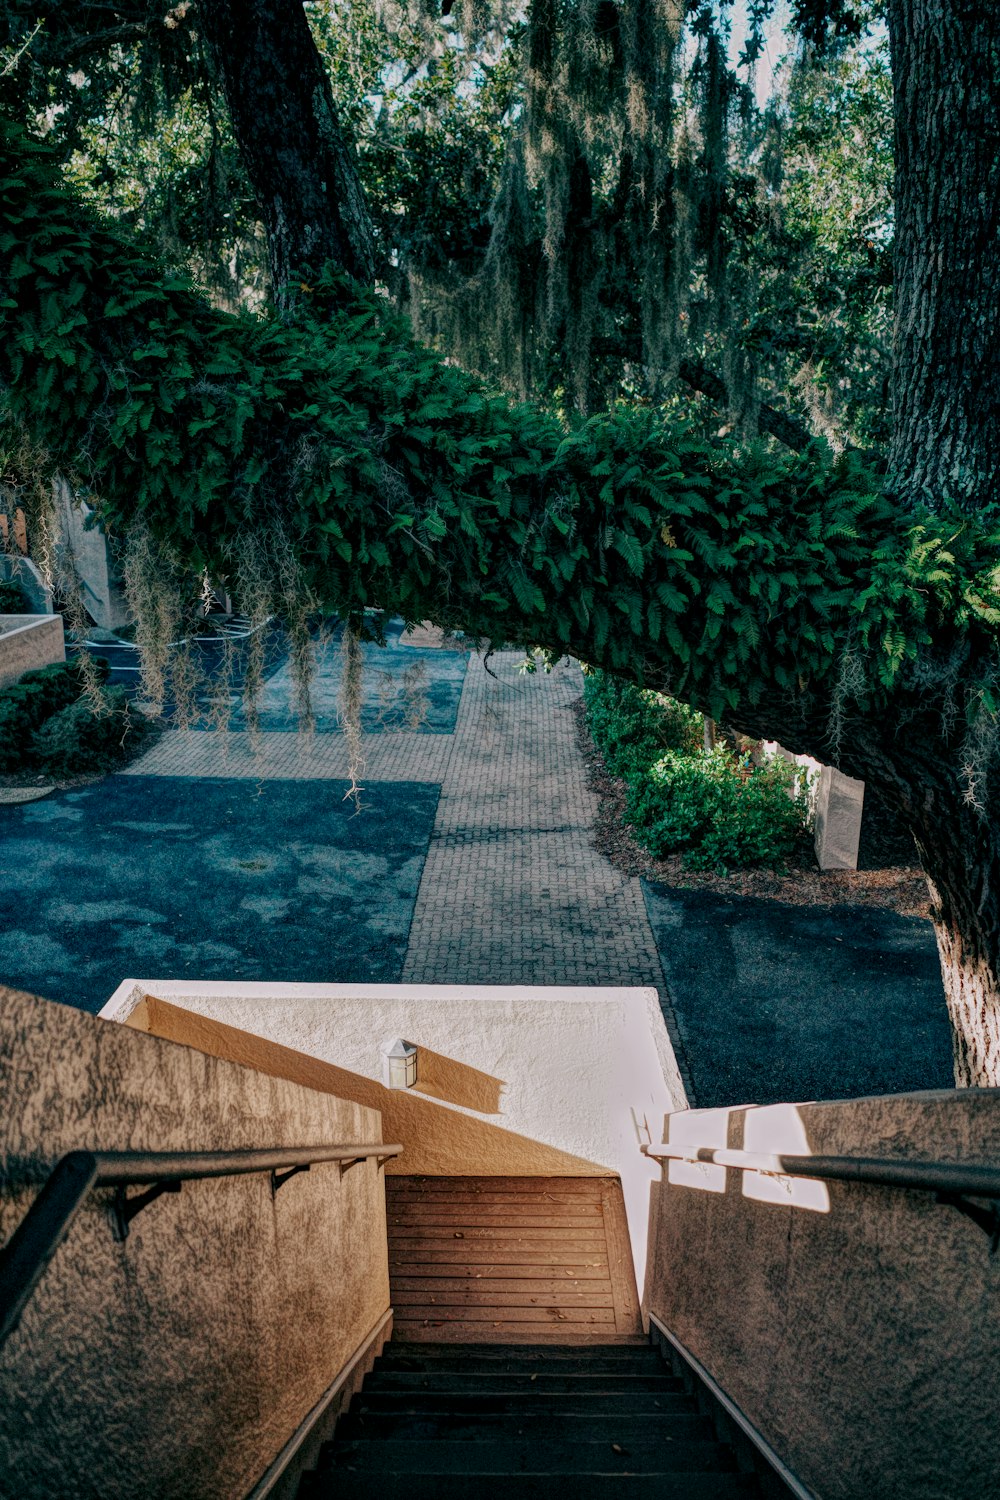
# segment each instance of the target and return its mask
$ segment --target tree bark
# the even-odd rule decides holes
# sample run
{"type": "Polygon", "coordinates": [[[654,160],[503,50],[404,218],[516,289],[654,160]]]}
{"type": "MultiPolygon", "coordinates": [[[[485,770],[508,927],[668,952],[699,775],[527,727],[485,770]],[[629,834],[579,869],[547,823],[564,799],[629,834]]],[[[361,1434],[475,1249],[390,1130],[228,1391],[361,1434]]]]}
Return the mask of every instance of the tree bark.
{"type": "Polygon", "coordinates": [[[881,790],[888,790],[910,827],[928,883],[946,1001],[952,1028],[954,1072],[957,1086],[996,1086],[1000,1080],[1000,829],[986,811],[999,803],[996,784],[981,789],[985,807],[972,805],[958,768],[961,758],[955,745],[950,754],[930,736],[927,753],[914,755],[909,733],[905,735],[905,754],[895,753],[896,764],[887,767],[884,753],[874,768],[881,790]]]}
{"type": "Polygon", "coordinates": [[[203,0],[200,9],[201,24],[217,76],[221,81],[239,150],[254,188],[266,232],[274,303],[283,308],[293,301],[295,281],[331,266],[368,285],[375,279],[375,257],[372,228],[350,148],[339,125],[329,78],[310,31],[302,0],[203,0]]]}
{"type": "MultiPolygon", "coordinates": [[[[890,484],[903,503],[939,504],[949,496],[972,513],[995,500],[1000,471],[1000,7],[975,0],[889,0],[896,150],[895,318],[893,356],[893,433],[889,459],[890,484]]],[[[975,806],[960,770],[964,746],[930,736],[931,754],[922,754],[907,730],[905,758],[883,756],[878,777],[894,796],[912,830],[928,880],[944,984],[953,1029],[956,1082],[960,1085],[1000,1084],[1000,833],[994,815],[1000,803],[1000,784],[991,765],[975,806]]]]}
{"type": "Polygon", "coordinates": [[[974,510],[995,498],[1000,472],[1000,6],[980,0],[889,0],[889,14],[894,94],[896,165],[895,297],[893,427],[889,466],[896,491],[905,499],[939,501],[948,494],[974,510]]]}
{"type": "Polygon", "coordinates": [[[911,726],[897,734],[888,733],[870,756],[864,754],[864,741],[871,745],[874,737],[869,729],[854,764],[869,762],[868,775],[895,803],[912,832],[920,861],[927,878],[946,1001],[951,1022],[955,1079],[958,1086],[996,1086],[1000,1081],[1000,827],[988,814],[1000,801],[995,770],[979,789],[981,805],[971,802],[959,744],[943,744],[934,727],[911,726]]]}

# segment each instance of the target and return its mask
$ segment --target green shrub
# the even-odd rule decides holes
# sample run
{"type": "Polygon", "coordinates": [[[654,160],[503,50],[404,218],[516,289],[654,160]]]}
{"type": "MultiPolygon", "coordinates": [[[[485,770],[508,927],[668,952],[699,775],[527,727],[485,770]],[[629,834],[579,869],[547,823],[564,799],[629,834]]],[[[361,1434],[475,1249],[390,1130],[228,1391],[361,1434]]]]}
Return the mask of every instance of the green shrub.
{"type": "Polygon", "coordinates": [[[127,759],[150,728],[143,716],[130,713],[125,690],[118,686],[102,689],[102,705],[97,711],[88,696],[79,698],[49,717],[31,737],[30,757],[41,770],[56,774],[76,774],[105,769],[127,759]]]}
{"type": "MultiPolygon", "coordinates": [[[[79,769],[95,769],[90,750],[70,751],[70,743],[61,732],[50,745],[49,738],[39,741],[39,737],[55,719],[70,713],[82,723],[82,714],[94,718],[89,699],[81,699],[84,687],[84,666],[79,660],[28,671],[16,682],[0,690],[0,773],[39,768],[70,773],[79,769]],[[54,745],[66,743],[70,761],[88,760],[87,766],[63,764],[54,745]],[[44,751],[44,760],[40,758],[39,743],[44,751]]],[[[93,664],[103,700],[112,716],[121,713],[120,689],[104,688],[109,669],[106,662],[98,658],[93,664]]],[[[93,747],[105,731],[91,732],[81,729],[81,744],[93,747]]]]}
{"type": "Polygon", "coordinates": [[[688,753],[669,752],[645,771],[629,778],[627,814],[640,842],[658,858],[679,851],[689,869],[723,869],[756,866],[779,868],[785,864],[803,835],[806,819],[804,802],[789,795],[797,773],[784,761],[776,758],[758,766],[749,765],[722,745],[711,751],[688,753]]]}
{"type": "Polygon", "coordinates": [[[697,749],[702,743],[702,720],[700,715],[674,700],[602,672],[592,672],[584,678],[584,698],[590,731],[612,774],[626,777],[647,767],[669,750],[690,751],[697,749]]]}
{"type": "Polygon", "coordinates": [[[30,602],[19,584],[14,580],[0,579],[0,615],[9,615],[31,613],[32,609],[30,602]]]}
{"type": "Polygon", "coordinates": [[[83,686],[78,667],[71,663],[53,665],[27,672],[17,681],[0,690],[0,772],[17,770],[29,756],[32,737],[48,717],[67,706],[80,696],[83,686]]]}

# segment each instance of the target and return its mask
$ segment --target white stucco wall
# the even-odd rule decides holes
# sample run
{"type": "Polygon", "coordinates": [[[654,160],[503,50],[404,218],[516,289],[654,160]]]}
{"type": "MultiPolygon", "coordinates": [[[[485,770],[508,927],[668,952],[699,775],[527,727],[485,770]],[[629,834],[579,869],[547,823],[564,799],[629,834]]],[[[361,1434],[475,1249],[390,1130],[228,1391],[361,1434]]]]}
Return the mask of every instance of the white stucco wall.
{"type": "MultiPolygon", "coordinates": [[[[621,1178],[639,1286],[643,1285],[650,1185],[659,1173],[640,1153],[640,1144],[657,1139],[664,1115],[688,1105],[654,989],[601,987],[373,986],[235,984],[186,981],[126,980],[100,1013],[107,1019],[125,1022],[148,995],[380,1083],[384,1080],[384,1048],[400,1037],[433,1054],[433,1066],[423,1069],[416,1088],[430,1109],[485,1122],[516,1137],[539,1142],[621,1178]],[[480,1109],[456,1100],[478,1088],[480,1109]]],[[[518,1171],[518,1157],[483,1151],[482,1137],[471,1130],[450,1132],[450,1160],[438,1172],[500,1174],[518,1171]]],[[[386,1128],[406,1143],[406,1121],[389,1123],[386,1128]]],[[[194,1028],[189,1043],[200,1045],[194,1028]]]]}

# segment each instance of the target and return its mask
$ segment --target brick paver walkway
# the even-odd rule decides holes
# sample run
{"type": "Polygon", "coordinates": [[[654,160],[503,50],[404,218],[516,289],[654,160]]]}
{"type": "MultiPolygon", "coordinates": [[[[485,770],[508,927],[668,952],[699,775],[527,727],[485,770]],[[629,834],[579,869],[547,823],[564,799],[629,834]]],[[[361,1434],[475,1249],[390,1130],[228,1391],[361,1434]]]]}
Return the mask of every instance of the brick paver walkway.
{"type": "MultiPolygon", "coordinates": [[[[646,984],[664,993],[662,972],[639,881],[615,870],[593,847],[591,831],[596,809],[578,748],[571,706],[580,693],[579,667],[564,661],[551,674],[517,675],[518,652],[491,656],[489,673],[478,656],[470,659],[454,734],[391,732],[365,735],[366,782],[434,782],[443,788],[417,898],[402,978],[423,983],[561,984],[646,984]]],[[[347,775],[347,750],[340,734],[265,733],[255,752],[246,733],[169,732],[125,774],[341,780],[347,775]]]]}
{"type": "Polygon", "coordinates": [[[470,664],[459,709],[452,753],[444,772],[436,820],[415,908],[403,978],[429,983],[562,984],[651,984],[663,989],[660,965],[638,881],[616,871],[593,847],[591,832],[596,808],[578,748],[571,706],[580,693],[579,667],[563,662],[550,674],[516,675],[517,653],[499,653],[490,661],[494,679],[476,657],[470,664]]]}

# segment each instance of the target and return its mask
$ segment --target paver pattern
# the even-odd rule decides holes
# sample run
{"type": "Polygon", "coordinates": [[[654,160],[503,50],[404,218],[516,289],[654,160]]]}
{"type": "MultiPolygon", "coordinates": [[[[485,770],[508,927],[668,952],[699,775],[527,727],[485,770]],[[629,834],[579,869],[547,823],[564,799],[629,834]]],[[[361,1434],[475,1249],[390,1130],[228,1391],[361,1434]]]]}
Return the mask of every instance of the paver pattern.
{"type": "Polygon", "coordinates": [[[593,848],[592,833],[596,802],[587,785],[571,707],[580,692],[580,668],[566,661],[549,674],[517,675],[520,653],[498,653],[489,663],[493,676],[476,657],[471,661],[457,719],[452,752],[444,771],[436,819],[415,910],[402,978],[425,983],[566,984],[663,984],[660,963],[638,880],[619,873],[593,848]]]}
{"type": "MultiPolygon", "coordinates": [[[[498,652],[485,665],[480,656],[470,655],[453,734],[395,731],[364,734],[364,786],[385,782],[432,782],[442,790],[416,903],[401,979],[427,983],[560,984],[647,984],[663,989],[661,967],[638,880],[618,873],[593,847],[591,833],[596,805],[577,746],[571,706],[580,693],[580,668],[565,661],[550,674],[518,675],[522,653],[498,652]]],[[[253,746],[248,734],[193,731],[167,734],[125,775],[343,780],[349,772],[344,737],[333,733],[264,732],[253,746]]],[[[456,652],[436,652],[436,661],[445,664],[456,652]]]]}

